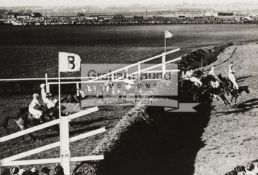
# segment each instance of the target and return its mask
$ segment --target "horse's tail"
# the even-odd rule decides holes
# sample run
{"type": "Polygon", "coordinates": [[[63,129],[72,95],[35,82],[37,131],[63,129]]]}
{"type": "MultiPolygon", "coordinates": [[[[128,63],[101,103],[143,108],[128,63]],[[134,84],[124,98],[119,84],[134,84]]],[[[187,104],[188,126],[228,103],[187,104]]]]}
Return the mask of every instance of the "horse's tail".
{"type": "Polygon", "coordinates": [[[8,126],[9,120],[12,118],[8,116],[8,117],[5,118],[2,126],[4,127],[2,128],[6,128],[4,129],[8,130],[8,126]]]}

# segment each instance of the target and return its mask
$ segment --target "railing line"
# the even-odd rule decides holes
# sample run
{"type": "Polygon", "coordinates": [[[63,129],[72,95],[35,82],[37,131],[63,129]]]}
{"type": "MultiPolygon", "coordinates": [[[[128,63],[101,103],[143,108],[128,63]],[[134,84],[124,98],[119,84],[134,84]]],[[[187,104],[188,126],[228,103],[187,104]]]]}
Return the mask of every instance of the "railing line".
{"type": "Polygon", "coordinates": [[[90,80],[88,80],[90,81],[88,82],[95,81],[104,77],[106,77],[121,71],[125,70],[134,66],[138,66],[136,65],[141,64],[155,59],[161,57],[161,56],[170,54],[181,50],[179,49],[181,48],[177,48],[177,49],[167,52],[161,54],[150,58],[146,59],[142,61],[140,61],[136,63],[130,65],[119,69],[115,71],[113,71],[109,73],[103,75],[94,79],[90,80]]]}

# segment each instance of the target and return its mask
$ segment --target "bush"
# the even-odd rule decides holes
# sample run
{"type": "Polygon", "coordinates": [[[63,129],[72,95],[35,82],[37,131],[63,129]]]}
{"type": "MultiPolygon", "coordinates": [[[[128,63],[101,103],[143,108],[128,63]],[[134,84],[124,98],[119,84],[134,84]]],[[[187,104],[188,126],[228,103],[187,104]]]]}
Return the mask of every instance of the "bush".
{"type": "Polygon", "coordinates": [[[200,67],[208,65],[216,61],[217,60],[217,56],[225,50],[225,48],[226,48],[233,45],[233,44],[231,41],[230,43],[218,46],[216,46],[212,49],[205,48],[203,49],[198,49],[193,51],[189,54],[186,55],[182,57],[182,59],[179,64],[179,66],[180,70],[185,71],[187,70],[200,68],[200,67]]]}

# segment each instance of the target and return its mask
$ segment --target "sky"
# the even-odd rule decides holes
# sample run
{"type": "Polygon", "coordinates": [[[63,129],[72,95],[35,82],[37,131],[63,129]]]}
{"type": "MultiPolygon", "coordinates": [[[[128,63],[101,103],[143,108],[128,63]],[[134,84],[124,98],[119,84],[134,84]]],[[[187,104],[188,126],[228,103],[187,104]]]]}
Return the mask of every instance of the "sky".
{"type": "MultiPolygon", "coordinates": [[[[218,3],[216,4],[230,3],[241,2],[241,0],[215,0],[217,1],[211,0],[0,0],[0,6],[84,6],[96,6],[100,7],[113,6],[125,6],[135,4],[148,5],[157,4],[162,5],[185,2],[186,3],[202,3],[211,4],[218,3]]],[[[245,0],[244,3],[257,3],[257,0],[245,0]]]]}

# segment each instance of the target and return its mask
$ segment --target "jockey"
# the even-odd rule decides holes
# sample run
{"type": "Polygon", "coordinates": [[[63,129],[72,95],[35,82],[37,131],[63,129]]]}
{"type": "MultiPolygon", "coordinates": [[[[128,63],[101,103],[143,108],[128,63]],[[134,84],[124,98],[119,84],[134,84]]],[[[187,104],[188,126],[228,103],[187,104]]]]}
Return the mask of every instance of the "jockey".
{"type": "Polygon", "coordinates": [[[214,67],[213,65],[208,73],[208,75],[216,76],[214,71],[214,67]]]}
{"type": "Polygon", "coordinates": [[[83,92],[79,87],[76,91],[76,94],[73,96],[76,102],[80,102],[80,100],[86,97],[85,92],[84,94],[84,90],[83,92]]]}
{"type": "Polygon", "coordinates": [[[186,72],[183,76],[184,79],[188,79],[193,76],[193,70],[188,70],[190,71],[186,71],[186,72]]]}
{"type": "Polygon", "coordinates": [[[113,83],[111,79],[110,79],[105,82],[103,88],[104,86],[104,90],[106,94],[110,95],[111,92],[112,94],[113,84],[113,83]]]}
{"type": "Polygon", "coordinates": [[[214,87],[218,87],[220,82],[222,82],[220,80],[215,73],[215,69],[213,65],[208,73],[208,75],[209,75],[213,76],[216,80],[212,86],[214,87]]]}
{"type": "Polygon", "coordinates": [[[202,86],[202,82],[200,81],[201,80],[195,77],[191,77],[190,80],[191,81],[197,86],[200,87],[202,86]]]}
{"type": "Polygon", "coordinates": [[[41,96],[43,101],[47,106],[48,109],[55,107],[56,100],[54,101],[52,101],[49,99],[45,90],[45,84],[41,84],[40,86],[41,90],[41,96]]]}
{"type": "Polygon", "coordinates": [[[237,89],[239,88],[237,83],[236,80],[235,75],[234,77],[233,63],[232,61],[229,66],[228,76],[229,80],[233,83],[234,88],[237,89]]]}
{"type": "Polygon", "coordinates": [[[38,119],[40,119],[41,115],[42,117],[43,112],[37,109],[40,105],[41,107],[41,105],[38,100],[39,94],[35,93],[34,95],[33,93],[33,99],[30,104],[29,107],[29,111],[31,115],[32,113],[33,118],[38,119]]]}
{"type": "Polygon", "coordinates": [[[211,84],[212,88],[218,88],[219,86],[219,82],[217,81],[211,81],[211,84]]]}
{"type": "Polygon", "coordinates": [[[189,70],[191,71],[186,71],[185,75],[183,75],[183,78],[187,80],[189,80],[195,84],[196,86],[201,87],[202,85],[202,83],[199,78],[194,77],[193,74],[193,70],[189,70]]]}

